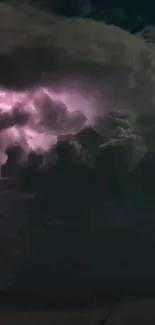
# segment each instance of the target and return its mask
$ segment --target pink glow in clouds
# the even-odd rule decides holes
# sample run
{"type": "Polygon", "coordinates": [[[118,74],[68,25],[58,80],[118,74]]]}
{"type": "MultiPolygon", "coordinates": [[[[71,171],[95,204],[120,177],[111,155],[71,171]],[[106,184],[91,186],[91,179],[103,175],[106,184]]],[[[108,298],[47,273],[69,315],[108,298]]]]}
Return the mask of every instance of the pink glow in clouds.
{"type": "MultiPolygon", "coordinates": [[[[15,115],[15,109],[18,108],[18,112],[19,114],[24,112],[27,116],[26,123],[16,123],[15,116],[12,125],[5,123],[5,125],[0,132],[0,165],[4,164],[7,158],[4,151],[10,146],[18,144],[23,148],[26,153],[33,151],[44,153],[57,143],[58,136],[70,133],[75,133],[81,130],[86,125],[93,123],[95,102],[97,100],[93,97],[89,98],[82,97],[79,93],[73,91],[72,93],[66,90],[58,93],[52,91],[50,88],[40,87],[41,88],[29,90],[22,92],[9,91],[5,89],[0,89],[0,112],[1,120],[4,115],[10,119],[15,115]]],[[[3,119],[1,125],[3,126],[3,119]]]]}

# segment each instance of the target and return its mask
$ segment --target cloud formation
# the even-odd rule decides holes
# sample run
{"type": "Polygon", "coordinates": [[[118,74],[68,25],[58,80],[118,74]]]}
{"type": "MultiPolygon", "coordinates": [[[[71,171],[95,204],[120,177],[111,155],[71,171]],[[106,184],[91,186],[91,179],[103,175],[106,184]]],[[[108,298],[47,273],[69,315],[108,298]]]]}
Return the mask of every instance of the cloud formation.
{"type": "Polygon", "coordinates": [[[84,106],[85,100],[83,104],[79,94],[77,103],[77,95],[67,93],[69,92],[56,93],[46,88],[41,87],[36,89],[20,92],[10,91],[3,89],[0,90],[0,146],[1,150],[4,155],[7,148],[13,145],[19,145],[25,152],[29,153],[33,151],[40,153],[48,152],[57,142],[57,139],[62,135],[66,135],[70,133],[74,134],[78,132],[86,125],[93,121],[93,115],[90,114],[92,108],[91,104],[87,103],[87,107],[84,106]]]}
{"type": "Polygon", "coordinates": [[[96,116],[105,116],[108,111],[126,110],[131,111],[138,116],[148,109],[154,107],[155,99],[154,92],[154,72],[155,52],[154,47],[147,44],[141,39],[119,28],[100,22],[96,22],[90,19],[68,18],[59,17],[28,6],[22,6],[14,7],[1,3],[0,8],[0,49],[0,109],[1,113],[0,124],[0,146],[3,153],[8,146],[18,143],[27,151],[32,150],[41,150],[45,151],[55,144],[60,135],[77,132],[85,125],[94,123],[96,116]]]}

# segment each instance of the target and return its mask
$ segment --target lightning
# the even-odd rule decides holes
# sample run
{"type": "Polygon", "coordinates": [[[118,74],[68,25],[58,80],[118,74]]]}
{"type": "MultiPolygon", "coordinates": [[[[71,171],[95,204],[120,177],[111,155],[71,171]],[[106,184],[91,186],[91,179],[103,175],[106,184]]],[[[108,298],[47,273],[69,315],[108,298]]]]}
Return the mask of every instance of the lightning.
{"type": "Polygon", "coordinates": [[[27,89],[24,91],[13,91],[0,88],[0,167],[7,161],[6,149],[17,144],[28,154],[33,151],[37,153],[44,153],[50,150],[54,146],[55,146],[60,136],[67,134],[74,134],[78,132],[86,125],[93,123],[94,117],[95,98],[84,97],[77,92],[66,89],[55,93],[50,87],[40,87],[33,89],[27,89]]]}

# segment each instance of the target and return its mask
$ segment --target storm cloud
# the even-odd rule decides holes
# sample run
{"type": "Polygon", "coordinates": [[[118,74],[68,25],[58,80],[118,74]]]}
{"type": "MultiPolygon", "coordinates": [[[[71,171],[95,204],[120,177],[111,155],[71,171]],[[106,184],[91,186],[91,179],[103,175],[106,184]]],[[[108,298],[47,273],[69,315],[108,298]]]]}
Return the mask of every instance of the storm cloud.
{"type": "Polygon", "coordinates": [[[147,44],[141,39],[117,27],[100,22],[96,22],[90,19],[70,18],[59,17],[28,6],[12,6],[1,3],[0,8],[0,61],[0,90],[1,111],[0,126],[3,150],[13,143],[20,142],[25,149],[34,150],[41,148],[47,150],[55,143],[60,135],[77,132],[86,125],[93,124],[97,116],[104,117],[110,111],[127,110],[133,112],[135,119],[148,110],[154,108],[155,100],[154,66],[155,60],[155,49],[153,44],[147,44]],[[10,113],[4,109],[6,98],[10,113]],[[38,92],[40,97],[36,98],[38,92]]]}

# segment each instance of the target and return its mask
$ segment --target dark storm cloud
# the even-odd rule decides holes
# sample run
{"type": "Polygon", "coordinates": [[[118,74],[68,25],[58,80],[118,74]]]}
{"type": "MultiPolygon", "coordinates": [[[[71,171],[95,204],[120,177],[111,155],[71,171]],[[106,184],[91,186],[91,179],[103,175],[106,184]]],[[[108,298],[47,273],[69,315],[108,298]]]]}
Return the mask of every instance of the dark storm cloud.
{"type": "Polygon", "coordinates": [[[85,84],[93,82],[92,78],[95,79],[100,78],[114,84],[118,81],[123,84],[127,76],[136,69],[140,71],[141,68],[140,55],[143,51],[146,57],[149,53],[147,46],[143,41],[128,33],[114,26],[109,26],[103,22],[99,23],[92,20],[80,19],[76,18],[72,19],[61,18],[55,15],[45,13],[39,10],[35,10],[29,7],[25,8],[14,8],[10,6],[0,4],[0,16],[3,29],[3,40],[0,39],[0,83],[10,85],[10,87],[23,87],[43,81],[57,83],[60,87],[62,82],[77,79],[81,76],[85,77],[85,84]]]}
{"type": "MultiPolygon", "coordinates": [[[[104,115],[105,111],[110,110],[131,110],[137,115],[154,104],[154,92],[153,65],[155,53],[154,48],[147,44],[141,39],[129,33],[114,26],[107,25],[103,22],[96,22],[92,20],[73,18],[68,19],[60,17],[27,7],[14,8],[3,4],[0,9],[0,30],[2,23],[3,31],[3,39],[0,35],[0,84],[8,88],[29,88],[38,84],[46,84],[57,90],[65,88],[72,92],[73,89],[77,89],[84,96],[89,94],[98,97],[98,106],[100,111],[100,115],[104,115]]],[[[66,110],[61,108],[61,114],[56,114],[53,110],[49,113],[47,104],[45,114],[48,118],[43,117],[49,124],[55,119],[57,127],[60,123],[60,120],[65,119],[66,110]]],[[[74,124],[74,120],[78,117],[70,116],[70,123],[74,124]]],[[[84,120],[84,115],[78,118],[84,120]]]]}

